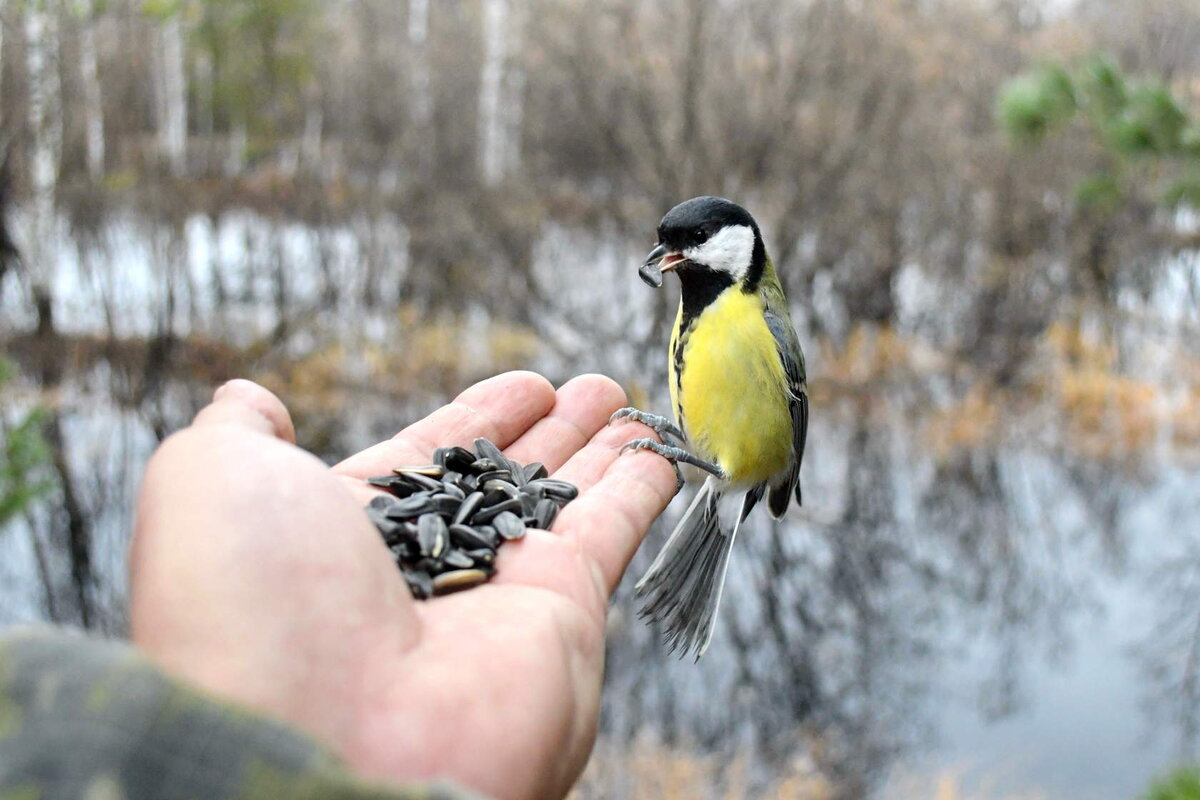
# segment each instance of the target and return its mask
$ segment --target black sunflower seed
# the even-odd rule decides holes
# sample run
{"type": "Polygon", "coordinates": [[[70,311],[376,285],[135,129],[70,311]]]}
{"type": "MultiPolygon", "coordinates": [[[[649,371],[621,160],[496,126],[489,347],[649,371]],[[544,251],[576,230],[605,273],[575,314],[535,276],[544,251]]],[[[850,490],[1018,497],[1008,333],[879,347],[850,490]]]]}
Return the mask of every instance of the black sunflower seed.
{"type": "Polygon", "coordinates": [[[521,518],[517,516],[510,511],[504,511],[497,515],[494,521],[494,525],[498,533],[506,540],[514,540],[522,538],[525,534],[527,528],[521,518]]]}
{"type": "Polygon", "coordinates": [[[461,523],[470,519],[475,512],[482,506],[485,496],[483,492],[475,491],[466,497],[461,504],[452,519],[452,523],[461,523]]]}
{"type": "Polygon", "coordinates": [[[572,484],[559,480],[547,478],[533,481],[529,485],[538,485],[545,491],[546,495],[560,501],[565,502],[575,499],[578,495],[578,489],[572,484]]]}
{"type": "Polygon", "coordinates": [[[400,500],[385,511],[387,517],[391,519],[407,519],[416,517],[434,510],[435,506],[430,495],[422,493],[413,495],[400,500]]]}
{"type": "Polygon", "coordinates": [[[496,504],[482,508],[476,513],[472,521],[479,524],[491,522],[496,516],[502,513],[514,511],[518,511],[523,507],[520,498],[517,498],[510,498],[496,504]]]}
{"type": "Polygon", "coordinates": [[[440,493],[432,496],[430,499],[435,511],[450,519],[457,511],[463,501],[459,498],[447,493],[440,493]]]}
{"type": "Polygon", "coordinates": [[[418,524],[418,537],[420,545],[420,554],[436,559],[441,557],[447,545],[448,531],[445,521],[438,514],[428,513],[420,517],[418,524]]]}
{"type": "Polygon", "coordinates": [[[472,527],[464,524],[454,524],[449,526],[449,532],[452,543],[467,550],[481,549],[485,548],[489,549],[493,546],[489,539],[472,527]]]}
{"type": "Polygon", "coordinates": [[[471,568],[476,565],[474,559],[464,551],[460,550],[451,549],[446,551],[443,557],[443,562],[448,568],[461,569],[471,568]]]}
{"type": "Polygon", "coordinates": [[[429,574],[419,571],[406,571],[405,578],[413,595],[419,599],[428,599],[433,593],[433,585],[432,580],[429,574]]]}
{"type": "Polygon", "coordinates": [[[544,464],[540,462],[532,462],[525,465],[521,470],[527,481],[533,481],[548,478],[548,471],[544,464]]]}
{"type": "Polygon", "coordinates": [[[368,503],[367,508],[382,512],[397,502],[397,500],[394,496],[386,494],[377,494],[368,503]]]}
{"type": "Polygon", "coordinates": [[[503,471],[507,473],[507,470],[503,470],[499,463],[489,458],[480,458],[472,462],[468,469],[471,474],[482,475],[486,473],[503,471]]]}
{"type": "Polygon", "coordinates": [[[469,472],[468,468],[476,458],[475,454],[472,451],[462,447],[454,446],[456,447],[443,448],[444,454],[444,466],[449,470],[453,470],[462,473],[469,472]]]}
{"type": "Polygon", "coordinates": [[[397,470],[396,477],[401,481],[413,487],[418,490],[427,490],[436,491],[442,489],[442,483],[440,480],[430,477],[418,472],[405,472],[397,470]]]}
{"type": "Polygon", "coordinates": [[[507,480],[496,479],[492,479],[480,484],[480,489],[488,493],[488,506],[505,498],[517,497],[520,491],[517,487],[507,480]]]}
{"type": "Polygon", "coordinates": [[[528,483],[528,479],[525,475],[523,469],[520,465],[513,462],[510,474],[512,483],[519,488],[523,487],[528,483]]]}
{"type": "Polygon", "coordinates": [[[474,561],[475,565],[490,566],[495,562],[495,552],[489,548],[472,549],[463,552],[474,561]]]}
{"type": "Polygon", "coordinates": [[[478,438],[474,440],[474,450],[478,457],[482,459],[490,459],[500,465],[508,465],[508,460],[494,443],[484,438],[478,438]]]}
{"type": "Polygon", "coordinates": [[[377,529],[380,533],[386,543],[390,545],[400,540],[402,532],[402,523],[390,519],[381,511],[377,508],[369,506],[366,510],[368,516],[377,529]]]}
{"type": "Polygon", "coordinates": [[[552,500],[548,498],[538,502],[534,512],[534,516],[536,521],[536,527],[546,530],[550,529],[559,511],[558,505],[552,500]]]}
{"type": "Polygon", "coordinates": [[[367,478],[366,482],[370,485],[387,490],[400,497],[404,496],[412,493],[412,488],[396,475],[386,475],[384,476],[375,476],[367,478]]]}
{"type": "Polygon", "coordinates": [[[430,575],[434,575],[443,570],[440,562],[435,559],[427,557],[422,557],[415,560],[413,564],[413,568],[418,571],[424,572],[430,575]]]}
{"type": "Polygon", "coordinates": [[[483,485],[491,481],[496,480],[510,484],[512,483],[512,478],[510,472],[506,470],[495,469],[484,471],[476,474],[477,485],[483,485]]]}

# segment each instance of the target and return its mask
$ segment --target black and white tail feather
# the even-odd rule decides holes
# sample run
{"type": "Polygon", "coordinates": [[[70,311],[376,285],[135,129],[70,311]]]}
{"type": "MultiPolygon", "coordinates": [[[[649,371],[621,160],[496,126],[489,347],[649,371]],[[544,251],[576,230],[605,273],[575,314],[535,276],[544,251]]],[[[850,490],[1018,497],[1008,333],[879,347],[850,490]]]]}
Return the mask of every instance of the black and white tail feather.
{"type": "Polygon", "coordinates": [[[645,600],[639,615],[664,629],[664,638],[670,652],[679,651],[681,657],[694,650],[696,661],[704,654],[712,638],[733,544],[745,516],[762,494],[761,489],[751,490],[744,499],[727,495],[728,484],[714,476],[709,476],[645,574],[636,585],[636,593],[645,600]]]}

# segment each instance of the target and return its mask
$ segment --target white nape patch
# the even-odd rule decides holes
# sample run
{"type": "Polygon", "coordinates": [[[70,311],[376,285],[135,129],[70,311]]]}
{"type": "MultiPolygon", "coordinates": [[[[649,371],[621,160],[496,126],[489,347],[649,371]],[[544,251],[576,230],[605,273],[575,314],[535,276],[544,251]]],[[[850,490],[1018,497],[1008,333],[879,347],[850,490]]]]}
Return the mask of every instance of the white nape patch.
{"type": "Polygon", "coordinates": [[[736,282],[744,278],[750,267],[753,253],[754,241],[754,233],[751,227],[744,225],[732,225],[723,228],[701,245],[685,249],[682,254],[689,260],[716,270],[723,271],[731,275],[736,282]]]}

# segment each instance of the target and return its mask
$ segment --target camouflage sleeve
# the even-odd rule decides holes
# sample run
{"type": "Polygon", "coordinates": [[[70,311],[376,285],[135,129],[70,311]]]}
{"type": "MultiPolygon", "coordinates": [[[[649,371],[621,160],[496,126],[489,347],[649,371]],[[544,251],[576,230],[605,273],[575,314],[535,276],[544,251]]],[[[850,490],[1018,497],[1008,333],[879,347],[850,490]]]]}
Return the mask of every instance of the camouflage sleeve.
{"type": "Polygon", "coordinates": [[[104,641],[48,630],[26,631],[0,636],[0,800],[33,800],[37,798],[86,798],[90,800],[141,800],[148,797],[205,800],[288,798],[334,800],[464,800],[476,796],[446,785],[404,787],[370,784],[356,778],[327,751],[301,732],[174,681],[126,643],[104,641]]]}

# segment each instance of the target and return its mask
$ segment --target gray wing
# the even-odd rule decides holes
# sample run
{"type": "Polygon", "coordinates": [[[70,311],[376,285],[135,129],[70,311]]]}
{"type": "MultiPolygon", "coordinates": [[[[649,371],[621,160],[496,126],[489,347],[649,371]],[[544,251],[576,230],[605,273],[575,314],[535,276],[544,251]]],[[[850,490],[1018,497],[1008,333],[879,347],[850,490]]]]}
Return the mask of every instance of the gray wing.
{"type": "Polygon", "coordinates": [[[788,318],[767,309],[764,315],[767,325],[775,340],[777,348],[787,379],[790,394],[789,407],[793,428],[793,443],[794,463],[784,482],[771,487],[768,502],[772,515],[778,518],[785,514],[793,489],[798,503],[802,503],[798,475],[806,444],[809,410],[804,359],[798,338],[788,318]]]}

